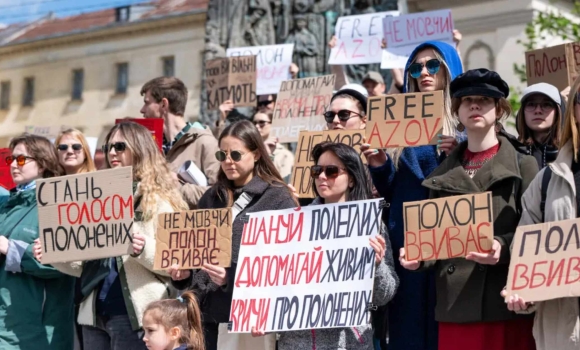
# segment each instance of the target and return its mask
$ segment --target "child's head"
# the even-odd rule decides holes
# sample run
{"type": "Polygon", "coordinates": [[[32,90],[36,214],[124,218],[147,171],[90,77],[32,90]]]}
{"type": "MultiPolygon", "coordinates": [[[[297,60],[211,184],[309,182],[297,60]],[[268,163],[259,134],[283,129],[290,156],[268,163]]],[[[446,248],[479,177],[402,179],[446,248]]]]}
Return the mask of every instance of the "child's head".
{"type": "Polygon", "coordinates": [[[143,339],[149,350],[172,350],[183,344],[187,345],[188,349],[199,350],[205,350],[200,311],[195,295],[189,291],[184,293],[176,299],[169,299],[157,301],[148,305],[143,315],[143,327],[145,334],[143,339]]]}

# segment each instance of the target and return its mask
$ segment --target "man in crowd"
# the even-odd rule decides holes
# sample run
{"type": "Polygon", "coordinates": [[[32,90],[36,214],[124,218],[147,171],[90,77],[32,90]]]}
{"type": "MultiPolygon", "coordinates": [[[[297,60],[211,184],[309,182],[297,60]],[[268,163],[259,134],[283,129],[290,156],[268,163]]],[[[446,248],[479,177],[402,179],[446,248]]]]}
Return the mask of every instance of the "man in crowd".
{"type": "Polygon", "coordinates": [[[369,71],[363,78],[362,84],[368,92],[368,96],[370,97],[384,95],[386,87],[384,80],[382,76],[379,72],[373,71],[369,71]]]}
{"type": "Polygon", "coordinates": [[[186,161],[190,160],[207,178],[207,186],[191,183],[186,183],[183,179],[179,179],[182,185],[180,190],[191,209],[195,209],[200,198],[208,188],[216,182],[220,165],[214,154],[219,150],[218,143],[211,131],[198,122],[186,122],[184,116],[188,95],[187,89],[181,80],[174,77],[159,77],[148,82],[141,88],[141,94],[144,98],[144,104],[140,111],[145,118],[162,118],[164,122],[164,143],[163,147],[167,161],[172,171],[177,173],[186,161]]]}

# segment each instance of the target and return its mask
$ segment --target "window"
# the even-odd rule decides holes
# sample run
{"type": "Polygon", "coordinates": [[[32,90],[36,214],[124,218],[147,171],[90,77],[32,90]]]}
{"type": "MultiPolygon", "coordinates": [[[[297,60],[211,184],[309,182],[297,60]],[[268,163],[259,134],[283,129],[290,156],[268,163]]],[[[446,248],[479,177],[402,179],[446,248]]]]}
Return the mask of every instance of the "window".
{"type": "Polygon", "coordinates": [[[11,86],[10,81],[4,81],[0,83],[0,109],[3,110],[8,110],[10,107],[10,88],[11,86]]]}
{"type": "Polygon", "coordinates": [[[74,100],[81,100],[82,98],[83,89],[84,81],[84,73],[83,69],[76,69],[72,71],[72,92],[71,99],[74,100]]]}
{"type": "Polygon", "coordinates": [[[23,98],[22,105],[25,106],[31,106],[33,105],[34,97],[34,78],[32,77],[28,77],[24,79],[24,85],[23,98]]]}
{"type": "Polygon", "coordinates": [[[130,6],[122,6],[124,7],[119,7],[115,8],[116,22],[125,22],[129,21],[130,15],[130,6]]]}
{"type": "Polygon", "coordinates": [[[169,77],[173,77],[174,75],[174,56],[170,56],[168,57],[164,57],[162,58],[163,72],[163,76],[169,77]]]}
{"type": "Polygon", "coordinates": [[[128,85],[128,63],[121,63],[117,64],[117,78],[116,93],[119,94],[126,94],[128,85]]]}

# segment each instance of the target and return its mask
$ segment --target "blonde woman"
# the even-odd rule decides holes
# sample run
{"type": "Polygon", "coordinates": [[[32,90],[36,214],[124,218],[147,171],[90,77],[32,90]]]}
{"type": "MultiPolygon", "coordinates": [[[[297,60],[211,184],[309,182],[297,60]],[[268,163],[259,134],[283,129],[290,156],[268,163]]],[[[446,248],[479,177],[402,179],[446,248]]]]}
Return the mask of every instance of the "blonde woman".
{"type": "MultiPolygon", "coordinates": [[[[56,264],[56,268],[64,272],[81,278],[81,289],[84,299],[81,305],[78,321],[83,326],[83,341],[85,349],[114,350],[146,349],[141,337],[143,313],[146,307],[150,302],[174,296],[174,289],[172,289],[167,275],[153,270],[157,216],[162,213],[187,210],[187,206],[176,188],[167,164],[151,137],[150,132],[143,126],[130,122],[124,122],[114,126],[108,134],[103,147],[107,168],[115,168],[129,166],[133,167],[135,217],[133,239],[133,254],[114,258],[89,261],[72,264],[56,264]]],[[[36,245],[34,253],[38,260],[42,259],[40,244],[36,245]]]]}
{"type": "Polygon", "coordinates": [[[96,168],[90,154],[90,150],[86,139],[82,133],[76,129],[72,128],[64,131],[58,136],[55,142],[58,153],[60,165],[65,169],[66,175],[70,175],[96,171],[96,168]]]}

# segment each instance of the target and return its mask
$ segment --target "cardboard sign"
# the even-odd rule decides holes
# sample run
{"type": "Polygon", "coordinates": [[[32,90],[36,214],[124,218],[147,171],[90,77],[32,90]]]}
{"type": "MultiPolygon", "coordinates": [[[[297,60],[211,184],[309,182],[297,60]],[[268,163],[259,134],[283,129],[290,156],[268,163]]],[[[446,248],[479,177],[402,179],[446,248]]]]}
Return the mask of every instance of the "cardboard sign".
{"type": "Polygon", "coordinates": [[[163,152],[163,123],[164,125],[163,119],[159,118],[125,118],[121,119],[116,119],[114,124],[118,124],[124,122],[134,122],[141,125],[145,127],[150,131],[152,136],[160,151],[163,152]]]}
{"type": "Polygon", "coordinates": [[[448,259],[466,256],[469,252],[490,253],[493,242],[493,213],[491,192],[447,197],[436,199],[403,203],[405,232],[404,240],[406,259],[422,261],[448,259]]]}
{"type": "Polygon", "coordinates": [[[314,198],[315,196],[312,186],[313,186],[310,169],[314,164],[314,160],[312,157],[311,152],[315,145],[324,142],[342,143],[352,147],[361,155],[361,159],[365,165],[367,160],[362,154],[360,150],[364,136],[364,130],[328,130],[321,132],[315,132],[301,131],[299,135],[294,166],[292,170],[291,183],[297,191],[299,198],[314,198]]]}
{"type": "Polygon", "coordinates": [[[53,142],[57,138],[61,131],[65,129],[65,127],[60,125],[56,126],[47,126],[43,127],[37,126],[25,126],[25,133],[41,136],[45,137],[53,142]]]}
{"type": "Polygon", "coordinates": [[[382,40],[383,38],[382,27],[382,22],[385,17],[399,16],[399,11],[390,11],[368,14],[339,17],[335,26],[336,45],[331,49],[329,60],[329,65],[343,65],[381,63],[382,40]]]}
{"type": "Polygon", "coordinates": [[[232,229],[232,212],[231,208],[220,209],[198,210],[159,214],[158,220],[154,266],[154,270],[164,270],[175,264],[181,269],[199,269],[205,264],[225,267],[229,267],[231,263],[232,229]]]}
{"type": "Polygon", "coordinates": [[[382,208],[379,199],[332,204],[311,206],[284,210],[250,213],[248,221],[245,225],[239,253],[230,314],[231,332],[248,334],[253,326],[268,332],[289,331],[363,326],[370,324],[370,314],[367,307],[372,301],[375,267],[375,254],[369,243],[369,238],[380,234],[382,208]]]}
{"type": "Polygon", "coordinates": [[[257,62],[257,71],[256,94],[260,95],[277,94],[283,81],[290,79],[289,71],[292,61],[294,44],[282,44],[278,45],[258,46],[249,47],[229,48],[226,50],[227,57],[250,56],[255,55],[257,62]]]}
{"type": "Polygon", "coordinates": [[[131,167],[123,167],[104,171],[37,180],[37,198],[39,222],[39,237],[43,249],[42,264],[48,264],[58,262],[83,261],[118,256],[132,253],[132,241],[134,209],[133,205],[132,180],[133,176],[131,167]]]}
{"type": "Polygon", "coordinates": [[[4,187],[5,189],[10,190],[15,187],[10,170],[10,165],[6,164],[5,158],[12,155],[12,151],[8,148],[0,148],[0,186],[4,187]]]}
{"type": "Polygon", "coordinates": [[[256,63],[256,56],[239,56],[241,57],[218,58],[213,60],[207,61],[205,70],[206,76],[207,99],[208,103],[208,110],[218,110],[220,105],[227,100],[233,100],[235,107],[256,106],[257,102],[256,91],[256,74],[257,70],[256,63]]]}
{"type": "Polygon", "coordinates": [[[571,85],[580,73],[580,42],[575,43],[571,43],[530,51],[526,52],[526,69],[528,86],[536,83],[543,82],[551,84],[557,87],[560,91],[571,85]]]}
{"type": "Polygon", "coordinates": [[[579,231],[580,219],[570,220],[538,224],[518,227],[514,236],[506,290],[507,294],[506,300],[515,293],[527,302],[534,302],[566,297],[580,297],[580,236],[579,231]]]}
{"type": "Polygon", "coordinates": [[[385,148],[394,147],[417,146],[437,143],[437,136],[442,128],[444,112],[443,107],[443,91],[434,91],[433,92],[400,94],[373,97],[368,99],[368,120],[366,126],[366,139],[372,148],[385,148]]]}
{"type": "Polygon", "coordinates": [[[329,104],[333,94],[335,79],[334,75],[323,76],[291,80],[283,82],[280,88],[273,113],[273,119],[271,127],[271,136],[277,137],[280,143],[284,143],[297,142],[300,130],[317,131],[321,131],[326,127],[326,123],[322,115],[329,104]]]}

